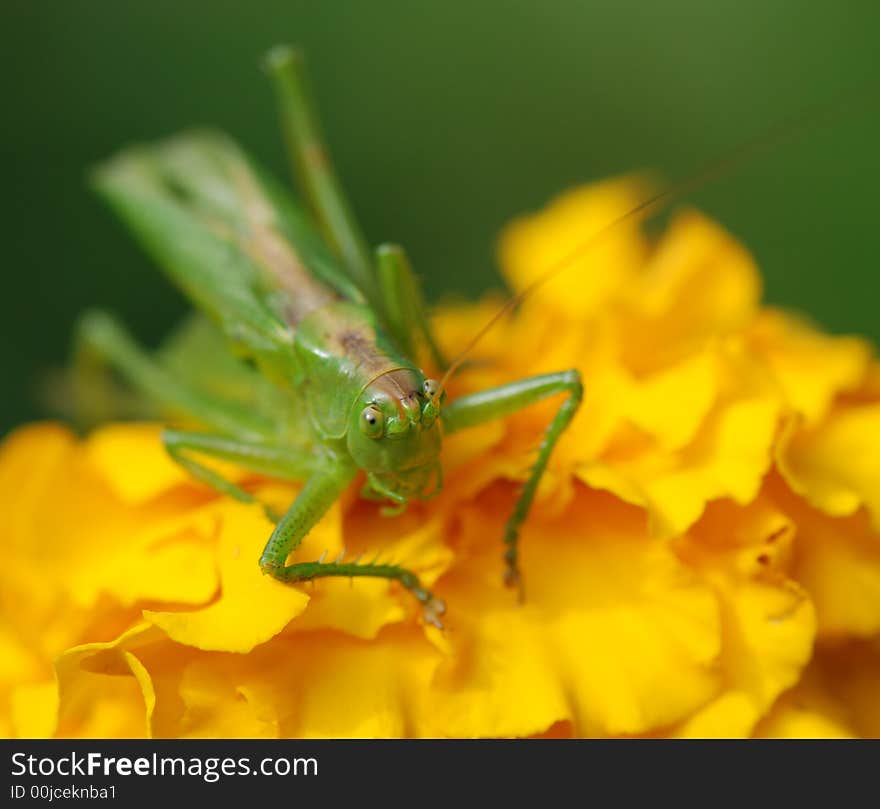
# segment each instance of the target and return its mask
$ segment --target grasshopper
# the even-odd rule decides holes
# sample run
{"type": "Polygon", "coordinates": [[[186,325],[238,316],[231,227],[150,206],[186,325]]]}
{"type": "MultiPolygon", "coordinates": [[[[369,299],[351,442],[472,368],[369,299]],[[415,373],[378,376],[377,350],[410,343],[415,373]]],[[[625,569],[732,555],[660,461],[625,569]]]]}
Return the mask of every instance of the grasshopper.
{"type": "Polygon", "coordinates": [[[379,577],[399,582],[421,602],[424,621],[440,626],[444,606],[409,569],[393,564],[288,560],[300,543],[361,470],[366,476],[362,495],[403,507],[414,498],[428,498],[442,487],[440,452],[443,436],[503,417],[553,395],[565,396],[541,439],[538,454],[503,530],[505,583],[519,587],[518,536],[551,453],[582,400],[582,381],[574,369],[536,376],[447,401],[443,382],[427,377],[416,360],[421,346],[439,369],[445,365],[430,328],[419,286],[402,247],[387,244],[369,251],[324,146],[298,52],[279,46],[264,61],[276,91],[283,129],[307,210],[224,134],[191,131],[152,145],[128,147],[95,170],[92,184],[145,249],[201,313],[178,338],[173,362],[142,350],[116,319],[101,311],[85,313],[77,328],[79,364],[109,366],[145,399],[198,423],[199,430],[164,429],[163,442],[170,456],[198,479],[239,500],[251,501],[253,496],[196,459],[195,455],[227,460],[247,469],[305,484],[285,513],[278,516],[258,563],[264,573],[290,584],[326,577],[379,577]],[[199,384],[208,362],[227,390],[199,384]]]}

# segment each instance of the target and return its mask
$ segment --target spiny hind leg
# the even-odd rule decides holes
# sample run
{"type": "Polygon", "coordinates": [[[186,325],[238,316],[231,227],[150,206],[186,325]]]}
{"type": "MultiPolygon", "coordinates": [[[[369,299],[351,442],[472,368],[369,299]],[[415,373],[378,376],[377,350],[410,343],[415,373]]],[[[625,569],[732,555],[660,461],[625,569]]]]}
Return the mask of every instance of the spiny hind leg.
{"type": "Polygon", "coordinates": [[[422,614],[425,622],[443,629],[441,617],[445,611],[445,603],[422,585],[417,575],[408,569],[396,565],[354,562],[348,563],[343,561],[326,563],[321,561],[291,564],[275,571],[269,571],[275,578],[289,583],[308,581],[323,577],[376,577],[397,581],[413,595],[422,606],[422,614]]]}
{"type": "Polygon", "coordinates": [[[561,435],[572,419],[582,399],[583,388],[580,375],[576,370],[539,375],[459,398],[444,409],[442,416],[446,432],[454,432],[497,418],[502,418],[550,396],[558,394],[568,395],[544,433],[535,462],[504,529],[505,559],[506,566],[505,581],[508,585],[518,587],[522,598],[522,578],[519,566],[519,553],[518,542],[520,529],[531,507],[534,496],[551,454],[561,435]]]}
{"type": "Polygon", "coordinates": [[[356,471],[347,461],[333,465],[328,465],[315,472],[284,515],[278,522],[261,555],[260,566],[263,572],[282,582],[289,583],[303,582],[325,577],[360,577],[383,578],[396,581],[412,593],[422,606],[424,621],[440,627],[440,617],[446,607],[423,586],[415,573],[397,565],[338,561],[332,562],[317,561],[287,564],[287,559],[340,495],[354,477],[356,471]]]}

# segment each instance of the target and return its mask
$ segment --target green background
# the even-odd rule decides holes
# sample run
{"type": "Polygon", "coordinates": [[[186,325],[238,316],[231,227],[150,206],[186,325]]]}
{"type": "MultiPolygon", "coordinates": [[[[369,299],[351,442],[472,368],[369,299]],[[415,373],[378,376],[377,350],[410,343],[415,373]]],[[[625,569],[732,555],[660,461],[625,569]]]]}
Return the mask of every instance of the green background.
{"type": "MultiPolygon", "coordinates": [[[[782,119],[878,76],[880,4],[791,0],[651,0],[506,2],[500,0],[267,2],[4,0],[2,8],[2,198],[3,309],[0,330],[0,431],[41,414],[32,391],[42,369],[65,361],[73,319],[87,305],[110,307],[125,317],[141,340],[154,343],[182,312],[185,305],[84,188],[84,169],[128,140],[159,136],[191,124],[214,124],[229,131],[278,172],[285,170],[271,95],[257,64],[261,52],[278,41],[298,42],[307,52],[318,101],[337,163],[371,241],[396,240],[406,245],[433,298],[453,290],[472,294],[499,283],[492,257],[494,236],[504,222],[574,183],[641,168],[657,168],[674,177],[782,119]]],[[[692,197],[753,249],[763,268],[768,299],[804,310],[832,331],[880,335],[877,227],[880,123],[876,86],[857,106],[859,113],[811,132],[692,197]]]]}

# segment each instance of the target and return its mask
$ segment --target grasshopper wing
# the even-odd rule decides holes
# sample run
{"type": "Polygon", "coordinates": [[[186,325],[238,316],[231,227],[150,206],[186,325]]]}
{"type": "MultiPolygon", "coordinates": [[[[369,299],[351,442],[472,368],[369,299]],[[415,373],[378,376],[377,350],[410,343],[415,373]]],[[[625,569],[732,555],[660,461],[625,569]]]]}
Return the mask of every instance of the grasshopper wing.
{"type": "Polygon", "coordinates": [[[287,446],[295,446],[306,452],[311,445],[311,437],[303,432],[301,419],[290,420],[289,414],[298,412],[303,405],[300,392],[287,386],[281,387],[271,382],[253,366],[230,353],[224,336],[210,320],[198,312],[192,312],[167,336],[155,354],[155,360],[162,368],[178,378],[185,379],[190,386],[215,400],[224,402],[256,416],[273,427],[273,438],[287,446]]]}
{"type": "Polygon", "coordinates": [[[339,268],[305,213],[227,137],[214,133],[192,132],[150,146],[131,146],[98,168],[94,175],[95,187],[174,282],[216,324],[239,352],[256,360],[274,379],[289,382],[294,374],[293,333],[297,318],[310,308],[333,296],[360,300],[360,294],[339,268]]]}

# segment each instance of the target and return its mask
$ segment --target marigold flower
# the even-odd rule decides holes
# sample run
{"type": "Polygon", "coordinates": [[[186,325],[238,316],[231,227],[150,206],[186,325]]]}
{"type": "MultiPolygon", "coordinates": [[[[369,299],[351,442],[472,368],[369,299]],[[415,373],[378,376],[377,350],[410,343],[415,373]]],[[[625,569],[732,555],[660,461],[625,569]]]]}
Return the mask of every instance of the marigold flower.
{"type": "MultiPolygon", "coordinates": [[[[0,449],[0,492],[5,520],[0,552],[0,733],[23,736],[158,737],[619,736],[877,736],[880,728],[880,368],[864,340],[825,335],[800,318],[760,305],[760,277],[747,251],[699,212],[680,213],[658,241],[651,240],[635,225],[621,227],[486,336],[452,385],[451,396],[532,374],[576,367],[587,383],[584,404],[553,456],[523,533],[522,558],[527,598],[522,606],[502,584],[500,530],[552,411],[552,401],[445,441],[446,488],[437,499],[389,519],[353,491],[310,533],[298,556],[374,553],[415,569],[448,604],[447,631],[421,626],[411,599],[385,580],[324,581],[293,588],[261,575],[256,560],[271,526],[260,507],[229,500],[191,479],[163,454],[156,424],[110,424],[81,440],[57,424],[33,424],[11,434],[0,449]]],[[[501,241],[501,261],[512,288],[520,289],[576,244],[640,199],[640,185],[626,178],[575,190],[509,227],[501,241]]],[[[480,303],[445,305],[435,316],[441,338],[451,352],[462,347],[498,306],[491,296],[480,303]]],[[[297,487],[229,469],[263,503],[284,505],[297,487]]]]}

